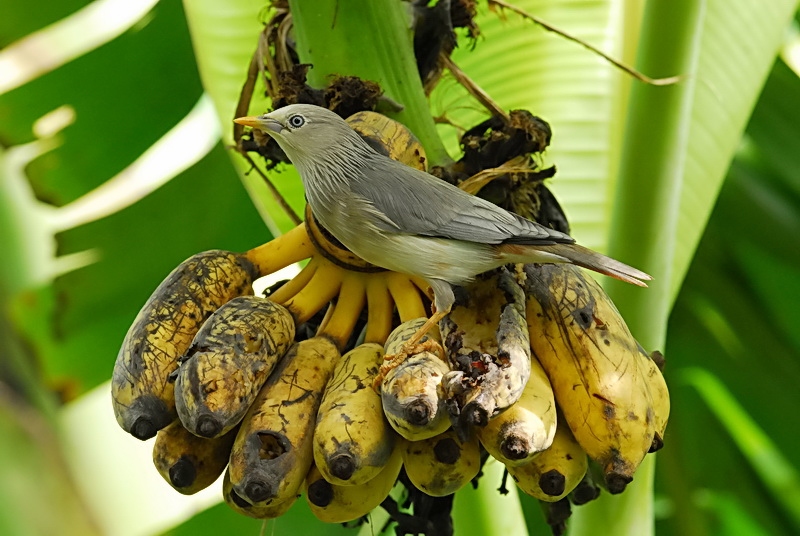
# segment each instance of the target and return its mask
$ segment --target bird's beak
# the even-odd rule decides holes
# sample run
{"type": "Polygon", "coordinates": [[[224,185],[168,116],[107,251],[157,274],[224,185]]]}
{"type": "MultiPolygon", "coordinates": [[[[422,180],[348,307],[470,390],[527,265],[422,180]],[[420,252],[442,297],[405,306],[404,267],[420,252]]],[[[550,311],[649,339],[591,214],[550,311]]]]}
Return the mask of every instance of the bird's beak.
{"type": "Polygon", "coordinates": [[[234,119],[235,123],[256,128],[270,134],[274,133],[279,135],[283,129],[281,123],[274,119],[263,116],[247,116],[234,119]]]}

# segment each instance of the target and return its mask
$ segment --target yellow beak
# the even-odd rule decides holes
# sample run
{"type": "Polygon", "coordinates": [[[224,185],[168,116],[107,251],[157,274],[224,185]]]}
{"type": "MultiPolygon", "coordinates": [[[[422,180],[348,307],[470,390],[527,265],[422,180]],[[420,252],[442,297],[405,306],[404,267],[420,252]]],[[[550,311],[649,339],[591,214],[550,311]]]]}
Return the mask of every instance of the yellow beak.
{"type": "Polygon", "coordinates": [[[263,116],[245,116],[233,120],[235,123],[256,128],[270,134],[274,133],[279,134],[283,129],[283,127],[277,120],[263,116]]]}

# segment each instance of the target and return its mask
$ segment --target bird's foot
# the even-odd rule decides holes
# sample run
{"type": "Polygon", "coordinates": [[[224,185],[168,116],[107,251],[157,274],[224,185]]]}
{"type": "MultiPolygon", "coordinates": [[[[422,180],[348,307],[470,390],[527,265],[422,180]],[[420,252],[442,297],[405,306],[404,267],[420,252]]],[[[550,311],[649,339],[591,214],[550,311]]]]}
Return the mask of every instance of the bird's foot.
{"type": "Polygon", "coordinates": [[[384,356],[384,362],[381,367],[373,382],[373,389],[379,392],[383,380],[388,373],[390,371],[398,366],[410,356],[425,352],[432,352],[439,356],[442,360],[446,361],[444,350],[440,343],[433,339],[427,339],[421,342],[404,344],[396,353],[384,356]]]}

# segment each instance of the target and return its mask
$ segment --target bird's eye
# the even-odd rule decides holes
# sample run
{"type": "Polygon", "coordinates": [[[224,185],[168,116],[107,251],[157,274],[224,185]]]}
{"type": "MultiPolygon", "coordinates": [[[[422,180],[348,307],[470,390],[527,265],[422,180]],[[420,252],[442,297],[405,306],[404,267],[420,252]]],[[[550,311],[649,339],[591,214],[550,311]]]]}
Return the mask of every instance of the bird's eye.
{"type": "Polygon", "coordinates": [[[302,116],[298,115],[292,115],[288,120],[289,125],[293,128],[298,128],[302,126],[305,122],[305,120],[302,116]]]}

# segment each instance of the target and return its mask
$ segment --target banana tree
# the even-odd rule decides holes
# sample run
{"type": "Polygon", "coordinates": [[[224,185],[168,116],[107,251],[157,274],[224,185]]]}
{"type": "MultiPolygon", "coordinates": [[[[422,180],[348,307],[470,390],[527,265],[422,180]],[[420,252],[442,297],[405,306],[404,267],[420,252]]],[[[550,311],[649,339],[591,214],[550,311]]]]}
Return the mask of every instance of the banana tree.
{"type": "MultiPolygon", "coordinates": [[[[478,5],[481,35],[474,44],[462,37],[452,60],[504,109],[526,108],[549,121],[555,134],[546,158],[559,169],[552,186],[579,241],[645,269],[656,277],[647,293],[610,285],[608,289],[638,340],[648,348],[665,348],[675,410],[666,448],[658,455],[657,502],[653,501],[654,463],[651,456],[628,491],[575,509],[570,533],[651,534],[656,518],[663,533],[793,533],[800,525],[800,492],[786,419],[772,408],[798,404],[790,380],[800,378],[798,340],[785,320],[793,308],[787,291],[797,286],[798,186],[792,140],[798,138],[792,97],[800,96],[797,75],[777,57],[798,2],[780,0],[762,6],[748,1],[519,1],[504,9],[498,1],[478,5]],[[678,83],[660,87],[636,81],[578,44],[541,29],[519,11],[544,19],[652,77],[680,76],[678,83]],[[769,373],[761,371],[751,352],[766,349],[772,357],[769,373]],[[765,392],[760,398],[747,391],[753,381],[765,392]],[[717,432],[705,445],[696,438],[709,430],[717,432]],[[725,483],[735,473],[750,487],[725,483]],[[726,176],[719,206],[710,215],[726,176]]],[[[3,112],[2,242],[6,255],[0,287],[4,308],[3,415],[8,417],[7,452],[26,469],[4,473],[2,523],[8,534],[54,532],[50,520],[23,507],[44,502],[58,509],[59,533],[186,534],[260,530],[260,523],[226,511],[217,491],[183,502],[163,483],[144,481],[149,452],[114,428],[105,383],[124,332],[151,290],[182,259],[205,249],[246,250],[287,229],[290,223],[260,178],[230,150],[233,112],[266,15],[261,2],[97,3],[84,7],[61,5],[42,14],[9,5],[0,54],[0,108],[3,112]],[[7,490],[23,476],[48,485],[13,493],[7,490]]],[[[415,68],[405,2],[289,1],[300,60],[313,64],[310,82],[322,87],[330,74],[351,74],[379,82],[388,96],[406,107],[396,115],[417,133],[434,162],[457,156],[456,130],[434,123],[435,116],[469,127],[487,116],[456,83],[446,80],[426,99],[415,68]]],[[[501,498],[495,488],[501,477],[488,466],[479,489],[459,491],[453,508],[456,534],[539,533],[547,531],[534,500],[515,492],[501,498]]],[[[300,507],[275,522],[278,530],[353,533],[352,529],[322,525],[300,507]]],[[[287,169],[270,177],[297,213],[304,205],[299,180],[287,169]]],[[[377,511],[363,533],[378,532],[386,516],[377,511]]],[[[260,114],[270,103],[255,99],[250,110],[260,114]]]]}

